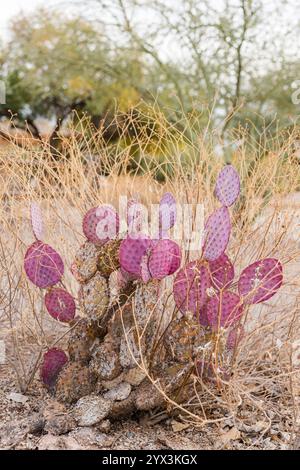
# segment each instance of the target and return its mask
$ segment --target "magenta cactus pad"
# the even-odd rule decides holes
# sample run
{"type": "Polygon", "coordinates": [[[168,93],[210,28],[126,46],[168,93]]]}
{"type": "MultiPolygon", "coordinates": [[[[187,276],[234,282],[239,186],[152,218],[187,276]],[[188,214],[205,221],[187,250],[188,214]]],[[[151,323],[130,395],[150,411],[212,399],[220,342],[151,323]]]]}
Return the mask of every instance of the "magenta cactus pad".
{"type": "Polygon", "coordinates": [[[207,315],[208,321],[211,327],[218,330],[218,327],[227,327],[233,325],[241,316],[243,312],[243,308],[242,304],[241,299],[238,295],[230,291],[222,291],[221,293],[215,296],[210,299],[207,305],[207,315]]]}
{"type": "Polygon", "coordinates": [[[197,261],[193,261],[189,263],[177,273],[173,286],[174,299],[177,307],[183,313],[192,312],[195,316],[199,316],[200,322],[204,327],[206,322],[206,316],[205,305],[208,299],[208,290],[211,286],[211,281],[209,272],[205,265],[197,261]],[[203,316],[203,322],[201,321],[203,316]]]}
{"type": "Polygon", "coordinates": [[[203,257],[209,261],[213,261],[219,258],[223,254],[227,247],[229,240],[231,229],[231,225],[229,212],[227,207],[221,207],[213,212],[208,218],[205,225],[204,232],[203,253],[203,257]]]}
{"type": "Polygon", "coordinates": [[[39,204],[35,202],[32,202],[30,208],[30,215],[32,230],[34,235],[37,240],[41,240],[43,235],[43,223],[41,210],[39,204]]]}
{"type": "Polygon", "coordinates": [[[159,223],[160,233],[163,234],[167,231],[174,226],[176,219],[176,203],[175,199],[171,193],[167,192],[162,197],[160,201],[159,210],[159,223]]]}
{"type": "Polygon", "coordinates": [[[179,246],[173,241],[165,239],[158,241],[152,249],[149,258],[149,270],[152,278],[160,280],[164,278],[169,275],[173,274],[179,268],[181,260],[181,252],[179,246]]]}
{"type": "Polygon", "coordinates": [[[235,169],[232,165],[226,165],[222,170],[218,176],[216,184],[215,193],[217,197],[223,206],[227,206],[228,207],[234,204],[238,197],[240,193],[240,180],[239,175],[235,169]]]}
{"type": "Polygon", "coordinates": [[[135,238],[128,237],[123,240],[120,246],[119,252],[121,268],[129,273],[137,276],[141,276],[141,264],[143,256],[146,254],[147,250],[151,248],[153,243],[151,239],[144,235],[140,235],[139,237],[135,238]]]}
{"type": "Polygon", "coordinates": [[[66,290],[59,288],[55,288],[47,292],[44,299],[47,310],[50,315],[55,319],[62,322],[69,322],[74,319],[76,311],[76,305],[73,297],[66,290]]]}
{"type": "Polygon", "coordinates": [[[209,269],[212,280],[213,287],[217,289],[221,289],[225,287],[229,287],[232,282],[234,278],[234,267],[227,255],[224,252],[220,257],[213,261],[209,261],[209,269]]]}
{"type": "Polygon", "coordinates": [[[58,376],[64,365],[68,362],[68,358],[64,351],[56,348],[52,348],[45,353],[43,359],[43,363],[42,363],[40,372],[41,378],[44,384],[49,390],[53,390],[56,384],[58,376]]]}
{"type": "Polygon", "coordinates": [[[115,239],[119,231],[119,217],[116,211],[113,206],[107,205],[102,205],[97,207],[96,207],[89,210],[84,217],[83,222],[83,231],[87,239],[93,243],[100,246],[104,244],[111,239],[115,239]]]}
{"type": "Polygon", "coordinates": [[[28,249],[25,255],[24,264],[24,268],[28,278],[29,278],[32,283],[41,288],[47,288],[57,284],[60,280],[64,272],[64,264],[59,254],[50,246],[39,241],[35,241],[28,249]]]}
{"type": "Polygon", "coordinates": [[[238,284],[238,290],[240,295],[244,297],[244,302],[248,304],[256,304],[267,300],[273,296],[281,286],[283,281],[283,272],[281,263],[277,259],[269,258],[265,258],[252,264],[242,271],[238,284]]]}

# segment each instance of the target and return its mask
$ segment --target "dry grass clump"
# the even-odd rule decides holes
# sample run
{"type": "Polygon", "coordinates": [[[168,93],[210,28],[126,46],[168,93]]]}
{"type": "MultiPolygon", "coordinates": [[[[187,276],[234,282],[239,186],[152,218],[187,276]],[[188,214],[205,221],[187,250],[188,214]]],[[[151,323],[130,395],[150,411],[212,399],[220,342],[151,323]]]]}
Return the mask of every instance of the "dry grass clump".
{"type": "MultiPolygon", "coordinates": [[[[45,241],[55,247],[63,257],[67,269],[64,277],[67,288],[76,297],[76,285],[69,269],[72,260],[83,239],[81,221],[84,214],[90,207],[107,202],[119,207],[119,196],[131,197],[139,193],[142,202],[148,206],[157,202],[164,191],[171,190],[179,204],[191,204],[195,214],[196,204],[203,204],[205,215],[214,208],[213,188],[216,175],[224,164],[224,158],[216,154],[217,135],[206,130],[199,132],[195,116],[184,116],[174,124],[168,124],[161,112],[143,107],[137,113],[133,112],[124,119],[117,114],[111,124],[118,132],[119,139],[107,138],[107,130],[93,131],[85,118],[71,126],[67,137],[62,136],[61,155],[54,158],[47,143],[43,144],[26,140],[0,148],[0,309],[1,335],[7,346],[7,358],[16,373],[21,390],[25,391],[30,387],[44,349],[64,342],[69,329],[51,319],[45,311],[39,291],[28,284],[22,266],[25,248],[32,240],[28,210],[30,201],[38,201],[42,205],[47,230],[45,241]]],[[[235,352],[230,381],[220,380],[218,385],[203,382],[199,377],[193,376],[193,392],[178,405],[168,398],[167,390],[156,384],[169,402],[169,408],[183,420],[199,426],[209,422],[221,422],[226,419],[239,420],[249,427],[259,421],[265,424],[260,431],[262,436],[267,432],[273,417],[286,423],[286,428],[296,433],[299,425],[300,357],[299,312],[300,288],[300,246],[298,240],[300,229],[300,166],[293,156],[297,134],[295,128],[288,137],[271,139],[263,135],[253,141],[239,130],[234,136],[233,144],[226,146],[226,151],[241,176],[242,192],[240,201],[233,211],[233,234],[228,252],[239,272],[251,262],[263,257],[278,257],[284,266],[284,285],[271,300],[253,307],[244,317],[246,334],[235,352]]],[[[164,314],[168,315],[173,306],[169,282],[164,286],[168,300],[164,314]]],[[[201,253],[185,251],[186,259],[194,259],[201,253]]],[[[144,372],[152,379],[146,366],[144,372]]]]}

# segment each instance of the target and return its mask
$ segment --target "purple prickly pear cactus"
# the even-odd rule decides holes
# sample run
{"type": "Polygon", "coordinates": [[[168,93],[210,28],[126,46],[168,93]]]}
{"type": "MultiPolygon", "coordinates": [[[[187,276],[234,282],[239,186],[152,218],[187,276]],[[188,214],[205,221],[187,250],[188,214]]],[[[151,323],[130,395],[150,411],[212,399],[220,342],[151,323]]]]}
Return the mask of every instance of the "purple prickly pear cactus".
{"type": "Polygon", "coordinates": [[[76,305],[73,297],[66,290],[59,288],[55,288],[47,292],[44,299],[47,310],[50,315],[55,319],[59,321],[67,323],[74,319],[76,311],[76,305]]]}
{"type": "Polygon", "coordinates": [[[226,250],[229,240],[231,229],[231,225],[229,212],[227,207],[224,206],[218,209],[211,214],[207,220],[205,226],[204,230],[203,253],[203,257],[208,260],[211,261],[217,260],[224,252],[226,250]]]}
{"type": "Polygon", "coordinates": [[[164,237],[167,231],[174,226],[176,219],[176,203],[175,199],[172,194],[167,192],[162,197],[160,201],[159,208],[159,223],[160,237],[164,237]]]}
{"type": "Polygon", "coordinates": [[[40,372],[41,378],[44,384],[49,390],[53,390],[56,384],[58,376],[64,365],[68,362],[68,358],[64,351],[56,348],[52,348],[45,353],[43,359],[43,363],[42,363],[40,372]]]}
{"type": "Polygon", "coordinates": [[[148,266],[150,275],[153,279],[161,280],[167,276],[173,274],[179,268],[181,260],[181,252],[179,246],[173,241],[165,239],[158,241],[152,249],[149,258],[148,266]]]}
{"type": "Polygon", "coordinates": [[[30,215],[32,230],[34,235],[37,240],[41,240],[43,236],[43,224],[42,215],[40,207],[36,202],[32,202],[30,208],[30,215]]]}
{"type": "Polygon", "coordinates": [[[217,197],[223,206],[229,207],[234,204],[238,197],[240,193],[240,180],[239,175],[235,169],[232,165],[226,165],[222,170],[218,176],[216,184],[215,193],[217,197]]]}
{"type": "Polygon", "coordinates": [[[174,299],[177,307],[183,313],[192,312],[194,315],[199,317],[200,323],[204,326],[206,326],[206,309],[205,305],[208,299],[208,290],[211,286],[211,281],[209,271],[205,265],[198,261],[193,261],[189,263],[177,273],[173,286],[174,299]]]}
{"type": "Polygon", "coordinates": [[[209,269],[212,281],[213,287],[219,290],[225,287],[229,287],[232,282],[234,278],[234,267],[227,255],[224,252],[220,257],[213,261],[209,261],[209,269]]]}
{"type": "Polygon", "coordinates": [[[141,274],[141,263],[144,255],[146,255],[147,251],[151,249],[153,242],[150,238],[144,235],[141,235],[136,238],[127,237],[121,243],[119,252],[121,268],[127,272],[134,275],[139,277],[141,274]]]}
{"type": "Polygon", "coordinates": [[[238,284],[238,289],[239,293],[244,299],[244,303],[251,304],[256,304],[267,300],[273,296],[281,286],[283,281],[283,272],[281,263],[277,259],[271,258],[265,258],[250,265],[242,271],[238,284]]]}
{"type": "Polygon", "coordinates": [[[59,254],[50,246],[39,241],[35,241],[28,249],[25,255],[24,264],[24,268],[27,276],[34,285],[41,288],[47,288],[57,284],[60,280],[64,272],[64,264],[59,254]]]}
{"type": "Polygon", "coordinates": [[[83,222],[83,231],[87,239],[93,243],[100,246],[104,244],[110,240],[116,238],[119,230],[119,217],[116,211],[112,206],[108,205],[101,205],[101,206],[93,208],[88,211],[84,217],[83,222]]]}
{"type": "Polygon", "coordinates": [[[232,325],[239,320],[243,312],[243,308],[241,298],[236,294],[230,291],[222,291],[221,293],[215,296],[210,299],[207,305],[207,316],[209,324],[213,329],[218,329],[218,327],[227,327],[232,325]]]}

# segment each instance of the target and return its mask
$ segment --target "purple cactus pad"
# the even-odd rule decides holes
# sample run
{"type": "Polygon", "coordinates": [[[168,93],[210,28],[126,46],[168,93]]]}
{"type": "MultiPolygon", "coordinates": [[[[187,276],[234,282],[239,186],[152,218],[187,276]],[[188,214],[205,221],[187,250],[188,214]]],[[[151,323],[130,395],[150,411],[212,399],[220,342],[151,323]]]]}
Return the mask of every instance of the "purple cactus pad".
{"type": "Polygon", "coordinates": [[[134,275],[139,276],[141,275],[141,265],[142,259],[146,252],[151,248],[153,243],[151,239],[144,235],[140,235],[139,237],[135,238],[128,237],[122,241],[119,252],[121,268],[127,272],[134,275]]]}
{"type": "Polygon", "coordinates": [[[43,223],[41,210],[39,204],[35,202],[32,202],[30,208],[30,214],[32,230],[34,235],[37,240],[41,240],[43,235],[43,223]]]}
{"type": "Polygon", "coordinates": [[[267,300],[273,296],[281,286],[283,281],[283,271],[281,263],[276,259],[270,258],[266,258],[253,263],[242,271],[238,284],[238,290],[240,295],[244,297],[244,302],[248,304],[256,304],[267,300]]]}
{"type": "Polygon", "coordinates": [[[176,219],[176,203],[175,199],[172,194],[167,192],[162,197],[160,201],[159,208],[159,224],[160,234],[163,235],[167,231],[174,226],[176,219]]]}
{"type": "Polygon", "coordinates": [[[208,299],[208,290],[211,286],[211,281],[209,272],[205,265],[200,263],[197,261],[192,261],[178,272],[174,281],[173,288],[174,299],[177,307],[183,313],[192,312],[194,315],[199,317],[199,321],[203,326],[207,326],[205,305],[208,299]]]}
{"type": "Polygon", "coordinates": [[[152,278],[160,280],[164,278],[169,275],[173,274],[179,268],[181,261],[181,252],[179,246],[173,241],[164,239],[159,241],[158,241],[152,249],[149,258],[149,270],[152,278]]]}
{"type": "Polygon", "coordinates": [[[55,319],[59,321],[67,323],[74,319],[76,311],[76,305],[73,297],[66,290],[58,288],[54,288],[47,292],[44,299],[47,310],[50,315],[55,319]]]}
{"type": "Polygon", "coordinates": [[[239,175],[235,169],[232,165],[226,165],[222,170],[219,175],[217,179],[215,190],[216,197],[218,198],[222,205],[228,207],[234,204],[240,193],[240,180],[239,175]]]}
{"type": "Polygon", "coordinates": [[[213,287],[219,290],[225,287],[229,287],[232,282],[234,278],[234,267],[227,255],[224,252],[218,259],[209,262],[209,269],[212,280],[213,287]]]}
{"type": "Polygon", "coordinates": [[[103,205],[96,207],[89,210],[84,217],[83,222],[83,231],[87,239],[93,243],[100,246],[106,243],[111,239],[115,239],[117,237],[119,230],[119,217],[116,211],[112,206],[108,205],[103,205]]]}
{"type": "Polygon", "coordinates": [[[223,254],[227,247],[229,240],[231,229],[231,225],[229,212],[227,207],[221,207],[212,213],[207,220],[205,225],[204,232],[203,255],[204,258],[210,261],[213,261],[217,259],[223,254]]]}
{"type": "Polygon", "coordinates": [[[40,375],[41,375],[41,379],[48,390],[54,390],[58,376],[64,365],[68,362],[68,358],[64,351],[56,348],[52,348],[45,353],[43,358],[43,362],[41,366],[40,375]]]}
{"type": "Polygon", "coordinates": [[[64,272],[64,264],[59,254],[50,246],[39,241],[35,241],[28,249],[25,255],[24,266],[25,271],[30,281],[38,287],[43,288],[51,287],[59,282],[64,272]]]}
{"type": "Polygon", "coordinates": [[[215,329],[218,329],[218,327],[228,327],[232,325],[239,320],[243,312],[243,307],[241,302],[241,298],[236,294],[230,291],[224,291],[219,294],[215,296],[210,299],[207,305],[207,316],[209,325],[215,329]]]}

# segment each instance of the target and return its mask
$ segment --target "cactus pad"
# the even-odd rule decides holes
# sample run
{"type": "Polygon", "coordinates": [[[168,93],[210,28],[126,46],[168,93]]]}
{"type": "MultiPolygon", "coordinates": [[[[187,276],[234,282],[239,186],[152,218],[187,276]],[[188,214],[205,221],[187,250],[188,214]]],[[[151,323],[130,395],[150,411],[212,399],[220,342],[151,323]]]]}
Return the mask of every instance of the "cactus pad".
{"type": "Polygon", "coordinates": [[[206,222],[204,230],[203,251],[203,257],[209,261],[213,261],[219,258],[223,254],[227,247],[230,235],[231,229],[231,224],[230,219],[229,212],[227,207],[221,207],[213,212],[209,217],[206,222]]]}
{"type": "Polygon", "coordinates": [[[209,262],[209,269],[213,285],[216,289],[220,289],[225,287],[229,287],[232,282],[234,278],[234,267],[226,254],[224,252],[218,259],[209,262]]]}
{"type": "Polygon", "coordinates": [[[32,230],[34,235],[37,240],[41,240],[43,235],[43,223],[41,210],[39,205],[35,202],[33,202],[30,207],[30,214],[32,230]]]}
{"type": "Polygon", "coordinates": [[[278,260],[271,258],[265,258],[252,264],[242,271],[238,284],[238,290],[240,295],[244,297],[244,302],[248,304],[256,304],[267,300],[273,296],[281,286],[283,281],[282,266],[278,260]]]}
{"type": "Polygon", "coordinates": [[[59,374],[56,385],[56,396],[59,401],[70,404],[75,402],[83,396],[89,395],[94,389],[96,378],[92,372],[90,371],[88,367],[82,365],[82,363],[76,362],[72,362],[64,366],[59,374]]]}
{"type": "Polygon", "coordinates": [[[97,265],[98,270],[104,277],[108,278],[112,273],[120,268],[119,252],[121,240],[111,240],[104,245],[104,246],[99,249],[97,265]]]}
{"type": "Polygon", "coordinates": [[[199,326],[197,322],[186,321],[185,317],[182,318],[174,321],[173,320],[164,337],[164,342],[168,356],[173,359],[181,363],[185,363],[193,358],[194,353],[197,342],[199,335],[199,326]]]}
{"type": "Polygon", "coordinates": [[[71,361],[81,362],[82,364],[86,364],[90,360],[92,347],[98,337],[101,338],[101,332],[103,336],[106,330],[100,330],[95,323],[90,322],[86,319],[80,318],[72,329],[68,341],[68,350],[69,356],[71,361]]]}
{"type": "Polygon", "coordinates": [[[144,235],[134,238],[128,237],[121,242],[120,249],[120,262],[122,269],[131,274],[133,274],[139,277],[141,274],[141,262],[144,255],[146,254],[147,250],[151,248],[153,243],[151,239],[144,235]]]}
{"type": "Polygon", "coordinates": [[[241,298],[233,292],[229,291],[224,291],[210,299],[207,305],[207,316],[210,327],[211,325],[214,329],[218,329],[218,327],[227,327],[232,325],[239,320],[243,312],[243,307],[241,304],[241,298]]]}
{"type": "Polygon", "coordinates": [[[164,233],[174,226],[176,219],[176,202],[172,194],[167,192],[162,197],[160,201],[159,208],[159,223],[160,233],[164,233]]]}
{"type": "Polygon", "coordinates": [[[86,283],[82,285],[79,291],[79,300],[84,312],[88,319],[96,321],[101,318],[108,306],[109,302],[108,282],[98,271],[95,276],[91,280],[86,283]]]}
{"type": "Polygon", "coordinates": [[[101,344],[98,347],[94,352],[90,364],[90,368],[98,379],[103,380],[112,380],[118,376],[122,371],[119,360],[119,356],[115,348],[115,344],[111,338],[107,339],[101,344]]]}
{"type": "Polygon", "coordinates": [[[56,382],[59,374],[64,365],[68,362],[68,358],[64,351],[56,348],[49,349],[44,355],[43,360],[40,371],[41,379],[48,390],[54,390],[56,382]]]}
{"type": "Polygon", "coordinates": [[[98,258],[99,248],[92,243],[87,240],[79,249],[76,255],[75,260],[71,267],[72,273],[78,282],[82,283],[86,282],[92,278],[96,274],[97,270],[97,264],[98,258]]]}
{"type": "Polygon", "coordinates": [[[197,261],[193,261],[189,263],[177,273],[173,286],[174,299],[178,308],[182,313],[186,313],[190,312],[199,318],[201,324],[205,325],[205,314],[206,312],[205,305],[208,299],[208,290],[211,286],[211,281],[209,272],[205,265],[197,261]]]}
{"type": "Polygon", "coordinates": [[[232,165],[226,165],[222,170],[218,176],[216,184],[215,193],[217,197],[223,206],[227,206],[228,207],[234,204],[240,193],[240,179],[238,173],[232,165]]]}
{"type": "Polygon", "coordinates": [[[149,271],[153,279],[161,280],[167,276],[173,274],[179,268],[181,260],[181,254],[179,246],[173,241],[167,239],[163,239],[158,241],[155,245],[151,251],[149,258],[149,271]]]}
{"type": "Polygon", "coordinates": [[[59,288],[55,288],[47,292],[44,299],[47,310],[50,315],[55,319],[59,321],[68,323],[75,317],[76,307],[74,299],[66,290],[59,288]]]}
{"type": "Polygon", "coordinates": [[[50,246],[39,241],[35,241],[28,249],[25,255],[24,266],[25,271],[30,281],[38,287],[43,288],[51,287],[59,282],[64,272],[64,264],[59,254],[50,246]]]}
{"type": "Polygon", "coordinates": [[[96,207],[89,210],[84,217],[83,222],[83,231],[87,239],[93,243],[100,246],[106,243],[108,240],[113,239],[118,235],[119,227],[119,217],[116,211],[112,206],[108,205],[103,205],[96,207]]]}

